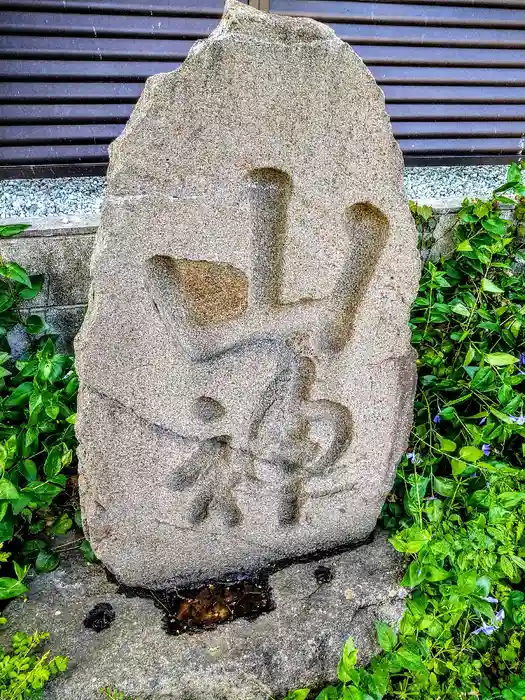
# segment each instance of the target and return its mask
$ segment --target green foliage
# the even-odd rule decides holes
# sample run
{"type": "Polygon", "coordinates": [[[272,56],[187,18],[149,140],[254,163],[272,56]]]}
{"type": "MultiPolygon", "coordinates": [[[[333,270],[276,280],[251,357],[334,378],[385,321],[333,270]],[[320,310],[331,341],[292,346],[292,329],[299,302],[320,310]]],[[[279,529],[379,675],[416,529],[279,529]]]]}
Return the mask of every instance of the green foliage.
{"type": "MultiPolygon", "coordinates": [[[[22,302],[34,298],[42,288],[43,277],[30,275],[15,262],[0,259],[0,541],[12,552],[11,560],[4,553],[0,581],[0,599],[12,598],[25,592],[27,587],[22,582],[31,564],[40,572],[50,571],[58,565],[59,557],[51,548],[54,536],[66,534],[75,522],[75,491],[74,466],[76,442],[74,432],[76,393],[78,384],[71,357],[57,353],[52,336],[45,335],[46,324],[38,315],[27,315],[20,306],[22,302]],[[15,360],[11,355],[7,335],[16,326],[23,326],[29,336],[29,348],[21,358],[15,360]]],[[[25,223],[17,226],[0,227],[0,236],[13,236],[28,227],[25,223]]]]}
{"type": "MultiPolygon", "coordinates": [[[[68,665],[68,658],[61,656],[50,657],[49,651],[40,655],[37,650],[43,642],[49,638],[49,634],[36,632],[30,636],[17,631],[11,638],[11,649],[4,649],[0,647],[0,697],[4,700],[37,700],[43,697],[43,689],[46,683],[53,677],[65,671],[68,665]]],[[[6,623],[5,618],[0,618],[0,623],[6,623]]]]}
{"type": "Polygon", "coordinates": [[[417,227],[419,235],[419,247],[425,249],[432,243],[432,234],[437,224],[437,220],[431,207],[427,205],[420,205],[413,201],[409,201],[409,207],[417,227]]]}
{"type": "MultiPolygon", "coordinates": [[[[410,448],[399,464],[395,486],[383,510],[382,524],[392,532],[391,544],[407,556],[407,568],[402,584],[408,588],[407,608],[397,633],[382,622],[378,626],[378,639],[383,651],[366,669],[354,669],[356,650],[349,639],[338,668],[339,684],[323,689],[316,700],[347,699],[464,700],[473,695],[485,700],[525,698],[525,396],[525,194],[523,165],[510,166],[507,182],[495,191],[491,201],[464,201],[455,226],[456,253],[449,259],[426,263],[411,318],[412,342],[418,353],[418,386],[410,448]],[[513,220],[505,219],[500,205],[513,206],[513,220]]],[[[417,220],[431,219],[431,213],[412,210],[417,220]]]]}

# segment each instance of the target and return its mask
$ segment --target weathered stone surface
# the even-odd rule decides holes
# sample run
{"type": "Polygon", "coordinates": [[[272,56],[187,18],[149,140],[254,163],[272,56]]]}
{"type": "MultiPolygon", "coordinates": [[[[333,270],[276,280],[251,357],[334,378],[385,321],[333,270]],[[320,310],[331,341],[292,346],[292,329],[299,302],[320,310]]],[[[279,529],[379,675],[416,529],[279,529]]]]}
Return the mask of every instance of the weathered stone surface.
{"type": "Polygon", "coordinates": [[[77,430],[81,445],[80,483],[85,529],[97,555],[127,584],[150,586],[201,580],[362,539],[372,531],[406,441],[412,414],[414,364],[406,319],[420,271],[415,229],[403,192],[403,161],[384,109],[383,95],[359,57],[327,27],[312,21],[262,13],[231,0],[222,23],[209,39],[196,45],[179,71],[150,78],[122,137],[112,144],[107,196],[92,258],[93,287],[87,318],[75,345],[81,382],[77,430]]]}
{"type": "Polygon", "coordinates": [[[99,700],[99,687],[111,685],[141,700],[266,700],[271,697],[278,698],[294,687],[317,686],[335,680],[337,663],[344,641],[351,634],[359,649],[358,663],[365,663],[376,650],[374,625],[377,618],[395,625],[404,610],[403,591],[399,586],[403,560],[380,534],[372,544],[316,562],[297,564],[277,572],[269,577],[276,609],[251,621],[239,619],[206,632],[169,636],[162,630],[162,612],[150,600],[126,597],[118,593],[99,566],[86,566],[77,555],[70,555],[56,572],[38,576],[31,586],[28,603],[16,599],[7,609],[8,628],[0,630],[0,645],[6,645],[8,635],[17,630],[49,630],[53,652],[70,656],[70,669],[65,677],[49,685],[45,700],[99,700]],[[115,619],[108,629],[97,633],[82,624],[90,609],[101,603],[110,603],[115,613],[115,619]],[[332,580],[319,585],[314,573],[321,564],[332,572],[332,580]]]}

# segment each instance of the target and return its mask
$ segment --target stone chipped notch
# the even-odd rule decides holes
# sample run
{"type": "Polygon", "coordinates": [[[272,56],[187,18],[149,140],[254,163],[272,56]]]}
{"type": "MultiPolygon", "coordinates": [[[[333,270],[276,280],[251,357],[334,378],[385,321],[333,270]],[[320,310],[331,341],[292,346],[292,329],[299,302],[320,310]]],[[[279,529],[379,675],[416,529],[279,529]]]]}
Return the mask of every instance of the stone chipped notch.
{"type": "Polygon", "coordinates": [[[180,70],[150,78],[124,132],[111,146],[107,193],[92,260],[92,290],[87,317],[75,345],[81,383],[77,430],[80,443],[80,484],[85,530],[97,555],[120,580],[131,586],[163,587],[193,583],[364,540],[373,529],[407,440],[411,422],[415,369],[407,322],[420,271],[415,229],[403,191],[403,161],[384,109],[384,96],[359,57],[327,27],[313,21],[263,13],[231,0],[216,32],[194,46],[180,70]]]}

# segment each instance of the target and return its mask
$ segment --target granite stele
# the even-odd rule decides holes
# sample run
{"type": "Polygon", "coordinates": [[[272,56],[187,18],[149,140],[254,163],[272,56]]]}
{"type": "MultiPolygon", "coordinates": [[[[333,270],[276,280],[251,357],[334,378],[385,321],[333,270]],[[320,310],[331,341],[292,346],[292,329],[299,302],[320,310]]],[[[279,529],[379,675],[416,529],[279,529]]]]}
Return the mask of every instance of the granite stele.
{"type": "Polygon", "coordinates": [[[360,59],[330,28],[313,21],[263,13],[231,0],[218,29],[194,46],[180,70],[150,78],[123,134],[111,146],[107,193],[92,260],[92,289],[87,317],[75,344],[81,384],[78,417],[81,498],[86,534],[100,560],[125,584],[152,587],[201,581],[365,540],[373,529],[407,440],[411,421],[415,368],[407,321],[420,270],[415,231],[403,191],[403,161],[385,112],[383,94],[360,59]]]}

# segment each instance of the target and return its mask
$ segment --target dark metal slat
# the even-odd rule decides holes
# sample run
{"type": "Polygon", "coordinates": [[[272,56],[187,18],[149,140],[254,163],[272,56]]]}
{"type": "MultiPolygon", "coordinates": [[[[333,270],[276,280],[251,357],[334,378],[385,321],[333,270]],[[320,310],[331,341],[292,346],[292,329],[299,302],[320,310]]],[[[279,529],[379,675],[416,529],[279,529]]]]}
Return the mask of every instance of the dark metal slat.
{"type": "MultiPolygon", "coordinates": [[[[32,124],[0,126],[0,145],[40,145],[66,143],[108,143],[122,133],[125,124],[123,123],[85,124],[38,125],[32,124]]],[[[453,139],[477,138],[481,137],[494,138],[521,138],[525,133],[525,121],[497,122],[447,122],[435,123],[414,121],[416,122],[393,122],[394,135],[398,138],[420,138],[425,137],[436,138],[445,137],[453,139]]]]}
{"type": "Polygon", "coordinates": [[[409,45],[447,47],[510,48],[525,48],[525,31],[513,29],[506,30],[483,28],[447,28],[429,27],[367,25],[335,24],[328,24],[340,38],[352,44],[360,44],[409,45]]]}
{"type": "MultiPolygon", "coordinates": [[[[102,37],[107,36],[131,36],[135,38],[150,36],[157,38],[198,38],[208,35],[217,24],[215,19],[180,17],[158,17],[144,16],[25,12],[5,12],[0,15],[0,31],[13,34],[62,35],[102,37]]],[[[516,29],[495,29],[484,27],[459,28],[451,27],[443,28],[427,26],[394,26],[371,24],[329,23],[340,37],[353,44],[364,44],[377,43],[397,45],[488,47],[501,48],[525,48],[525,31],[516,29]]]]}
{"type": "Polygon", "coordinates": [[[136,83],[114,82],[37,82],[26,81],[22,82],[9,82],[0,86],[0,92],[3,102],[13,102],[17,103],[26,102],[33,103],[40,102],[44,103],[57,101],[68,102],[90,101],[95,102],[105,101],[110,102],[134,102],[140,95],[144,86],[143,82],[136,83]]]}
{"type": "Polygon", "coordinates": [[[412,85],[416,84],[427,85],[483,85],[506,86],[525,86],[525,69],[473,68],[468,69],[451,67],[381,66],[370,66],[370,70],[379,84],[389,84],[412,85]]]}
{"type": "MultiPolygon", "coordinates": [[[[159,62],[155,61],[91,61],[25,60],[5,59],[0,61],[0,79],[10,80],[28,76],[33,80],[116,80],[137,81],[158,73],[176,70],[181,64],[176,61],[159,62]]],[[[466,85],[525,86],[525,69],[508,69],[472,68],[467,71],[461,68],[408,67],[398,66],[371,66],[370,69],[376,80],[382,85],[394,84],[405,85],[466,85]]]]}
{"type": "Polygon", "coordinates": [[[525,120],[525,104],[454,104],[432,103],[388,103],[387,110],[392,121],[401,120],[423,120],[439,128],[439,121],[452,120],[525,120]]]}
{"type": "Polygon", "coordinates": [[[458,85],[450,86],[431,86],[419,85],[415,86],[397,85],[385,85],[383,89],[387,102],[406,102],[410,103],[417,102],[438,103],[454,102],[452,103],[491,104],[499,103],[508,104],[525,104],[525,89],[521,87],[487,87],[480,91],[479,87],[458,85]]]}
{"type": "Polygon", "coordinates": [[[13,34],[62,35],[102,37],[103,36],[129,36],[133,37],[148,36],[152,37],[197,38],[206,36],[218,25],[218,19],[193,17],[162,17],[123,15],[32,12],[16,12],[4,11],[0,16],[0,31],[13,34]]]}
{"type": "Polygon", "coordinates": [[[147,0],[72,0],[22,0],[1,0],[0,9],[26,9],[36,11],[78,12],[93,13],[93,12],[155,15],[159,14],[166,15],[200,15],[221,17],[224,5],[224,0],[157,0],[157,2],[147,2],[147,0]]]}
{"type": "Polygon", "coordinates": [[[154,74],[176,70],[181,64],[176,61],[157,62],[153,61],[140,62],[126,61],[80,61],[38,60],[34,61],[26,60],[8,60],[0,60],[0,79],[19,79],[26,75],[33,80],[115,80],[135,81],[143,80],[154,74]]]}
{"type": "Polygon", "coordinates": [[[487,138],[479,139],[475,138],[469,139],[442,139],[436,138],[412,139],[400,138],[398,142],[401,148],[404,153],[431,154],[431,153],[442,154],[509,154],[518,155],[523,146],[520,138],[499,138],[493,139],[487,138]]]}
{"type": "Polygon", "coordinates": [[[50,59],[56,58],[61,60],[80,59],[111,60],[121,59],[128,60],[184,60],[194,42],[190,40],[166,39],[138,39],[132,38],[118,39],[108,38],[41,36],[22,35],[6,35],[0,38],[0,56],[21,58],[50,59]]]}
{"type": "Polygon", "coordinates": [[[88,162],[74,162],[39,164],[36,163],[16,165],[12,164],[6,165],[0,165],[0,180],[9,179],[22,179],[68,177],[77,177],[100,176],[105,175],[107,168],[107,163],[100,159],[94,159],[88,162]]]}
{"type": "MultiPolygon", "coordinates": [[[[71,124],[80,123],[92,124],[126,122],[134,106],[128,103],[122,104],[107,103],[103,104],[73,104],[63,103],[59,104],[10,104],[0,105],[0,123],[13,124],[31,124],[46,123],[50,124],[67,123],[71,124]]],[[[499,120],[503,122],[525,120],[525,104],[487,104],[473,105],[469,104],[389,103],[386,108],[392,121],[427,121],[430,129],[440,129],[439,122],[448,120],[469,122],[499,120]]]]}
{"type": "Polygon", "coordinates": [[[5,146],[0,149],[0,162],[6,164],[19,165],[23,165],[85,162],[106,162],[108,158],[107,149],[107,145],[47,145],[43,146],[5,146]]]}
{"type": "Polygon", "coordinates": [[[459,122],[452,121],[436,122],[408,121],[404,122],[400,121],[392,122],[395,138],[420,138],[424,137],[437,138],[443,137],[454,138],[476,138],[481,137],[494,138],[522,138],[525,133],[525,114],[523,121],[487,121],[473,122],[469,121],[459,122]]]}
{"type": "MultiPolygon", "coordinates": [[[[0,149],[0,161],[5,164],[17,165],[28,164],[62,163],[83,162],[98,162],[107,160],[107,145],[46,145],[42,146],[5,146],[0,149]]],[[[520,148],[520,142],[518,138],[508,139],[400,139],[399,143],[404,153],[408,155],[446,154],[455,155],[491,154],[496,155],[518,155],[520,148]]]]}
{"type": "Polygon", "coordinates": [[[133,104],[115,104],[111,103],[101,104],[63,104],[8,104],[0,105],[0,123],[13,124],[30,124],[47,123],[51,124],[66,123],[84,123],[91,124],[125,122],[129,117],[133,108],[133,104]]]}
{"type": "Polygon", "coordinates": [[[384,65],[388,66],[399,65],[467,67],[515,67],[520,68],[525,66],[525,50],[515,49],[499,49],[477,48],[437,47],[362,45],[356,44],[353,48],[368,65],[384,65]]]}
{"type": "Polygon", "coordinates": [[[108,143],[116,138],[124,128],[124,124],[87,124],[83,125],[18,125],[0,126],[0,145],[15,145],[19,144],[34,145],[58,144],[64,142],[79,144],[86,143],[108,143]]]}
{"type": "Polygon", "coordinates": [[[345,2],[339,0],[271,0],[271,12],[297,16],[308,16],[324,22],[342,21],[347,22],[372,22],[380,24],[403,25],[455,26],[476,27],[523,28],[525,21],[525,10],[521,9],[465,7],[451,6],[446,3],[429,7],[427,4],[386,3],[370,2],[345,2]]]}
{"type": "MultiPolygon", "coordinates": [[[[183,60],[194,42],[190,40],[164,39],[70,37],[66,36],[6,35],[0,38],[0,56],[23,58],[58,58],[62,60],[79,59],[112,60],[183,60]]],[[[354,49],[368,65],[386,65],[443,66],[458,67],[465,66],[502,68],[525,67],[525,49],[493,49],[366,45],[357,44],[354,49]]]]}
{"type": "MultiPolygon", "coordinates": [[[[41,10],[51,10],[65,12],[73,10],[80,12],[102,11],[107,12],[129,12],[147,14],[158,12],[164,14],[210,14],[215,12],[220,16],[224,5],[223,0],[158,0],[154,2],[143,0],[72,0],[17,0],[3,0],[0,4],[0,8],[41,10]]],[[[491,7],[498,9],[525,9],[525,0],[446,0],[446,5],[455,8],[491,7]]],[[[375,4],[383,5],[398,4],[395,0],[375,0],[375,4]]],[[[426,0],[425,5],[443,5],[444,0],[426,0]]],[[[422,5],[421,0],[403,0],[404,4],[411,5],[422,5]]],[[[270,0],[270,9],[274,8],[276,0],[270,0]]],[[[290,2],[299,2],[299,0],[290,0],[290,2]]]]}
{"type": "MultiPolygon", "coordinates": [[[[484,7],[507,8],[514,9],[516,8],[525,9],[525,0],[446,0],[447,5],[455,7],[484,7]]],[[[425,0],[425,4],[430,5],[442,5],[445,0],[425,0]]],[[[402,0],[407,4],[421,4],[421,0],[402,0]]],[[[377,0],[375,1],[381,4],[390,4],[397,0],[377,0]]]]}
{"type": "MultiPolygon", "coordinates": [[[[69,103],[88,102],[134,102],[139,96],[143,88],[143,82],[128,83],[124,82],[60,82],[46,81],[38,82],[25,81],[21,82],[8,82],[0,86],[2,101],[8,103],[52,103],[58,101],[69,103]]],[[[472,86],[423,86],[385,85],[383,89],[388,103],[410,103],[421,102],[425,103],[516,104],[525,104],[525,89],[518,87],[487,87],[482,90],[472,86]]]]}

